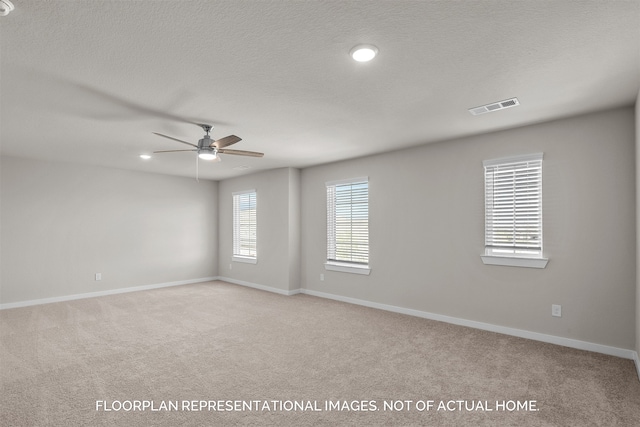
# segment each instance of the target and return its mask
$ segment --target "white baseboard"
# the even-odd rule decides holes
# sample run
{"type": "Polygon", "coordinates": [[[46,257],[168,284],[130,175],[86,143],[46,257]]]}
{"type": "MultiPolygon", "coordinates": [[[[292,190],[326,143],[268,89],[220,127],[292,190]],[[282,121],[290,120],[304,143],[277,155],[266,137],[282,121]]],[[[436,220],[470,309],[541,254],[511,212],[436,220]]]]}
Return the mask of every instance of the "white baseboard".
{"type": "Polygon", "coordinates": [[[217,280],[217,277],[207,277],[203,278],[194,279],[170,282],[132,287],[123,288],[79,294],[47,298],[10,303],[0,304],[0,310],[13,308],[17,308],[52,303],[103,296],[132,292],[155,289],[167,287],[198,283],[217,280]]]}
{"type": "Polygon", "coordinates": [[[638,378],[640,381],[640,359],[638,354],[635,350],[633,353],[633,359],[635,363],[636,370],[637,372],[638,378]]]}
{"type": "Polygon", "coordinates": [[[501,326],[459,318],[411,309],[347,297],[305,289],[301,289],[300,293],[378,309],[449,323],[518,337],[594,352],[635,360],[639,375],[640,377],[640,362],[635,351],[567,338],[501,326]]]}
{"type": "Polygon", "coordinates": [[[249,287],[265,291],[276,293],[282,295],[289,296],[301,293],[301,289],[290,290],[286,290],[254,283],[236,279],[225,277],[220,276],[215,279],[222,281],[243,286],[249,287]]]}

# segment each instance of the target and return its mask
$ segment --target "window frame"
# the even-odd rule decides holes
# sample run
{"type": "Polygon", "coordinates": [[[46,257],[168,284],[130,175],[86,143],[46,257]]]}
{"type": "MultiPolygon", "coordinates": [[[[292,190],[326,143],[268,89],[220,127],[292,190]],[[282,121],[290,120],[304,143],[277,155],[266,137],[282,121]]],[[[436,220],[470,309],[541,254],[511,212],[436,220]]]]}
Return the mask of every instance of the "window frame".
{"type": "Polygon", "coordinates": [[[257,248],[257,191],[254,189],[232,192],[232,261],[251,264],[257,264],[258,253],[257,248]],[[241,220],[237,215],[238,210],[236,209],[237,203],[242,203],[241,197],[248,195],[249,200],[244,203],[251,203],[251,197],[253,194],[254,202],[253,224],[251,224],[251,213],[250,215],[249,232],[251,235],[251,227],[254,231],[254,236],[255,246],[253,255],[236,252],[239,246],[243,245],[240,228],[242,227],[241,220]]]}
{"type": "Polygon", "coordinates": [[[369,180],[367,176],[363,177],[354,178],[329,181],[325,183],[327,206],[327,246],[326,261],[324,265],[326,270],[350,273],[356,274],[369,275],[371,270],[370,265],[370,244],[369,221],[369,180]],[[335,198],[335,189],[336,187],[360,184],[367,183],[366,198],[366,243],[367,247],[366,254],[367,261],[364,263],[340,260],[330,258],[332,241],[333,239],[333,251],[335,254],[337,242],[334,237],[336,233],[335,222],[335,217],[336,213],[335,206],[335,199],[331,202],[329,201],[330,193],[330,188],[334,189],[333,194],[335,198]],[[330,202],[334,207],[332,212],[330,209],[330,202]]]}
{"type": "Polygon", "coordinates": [[[483,161],[484,177],[485,220],[484,224],[485,232],[485,246],[484,253],[481,257],[484,264],[520,267],[539,268],[545,268],[549,259],[543,256],[543,208],[542,204],[543,158],[543,153],[535,153],[526,155],[501,158],[483,161]],[[520,184],[521,188],[517,186],[516,180],[522,176],[515,175],[524,168],[528,173],[535,169],[540,169],[536,177],[537,193],[537,202],[538,218],[534,225],[539,228],[539,246],[532,247],[515,241],[518,231],[514,223],[513,240],[513,244],[503,245],[496,245],[496,238],[493,232],[495,225],[489,218],[493,218],[494,212],[492,204],[490,200],[494,200],[493,185],[489,191],[487,184],[488,173],[496,174],[495,167],[501,167],[509,173],[510,165],[514,175],[513,179],[514,195],[509,202],[513,204],[514,222],[516,216],[523,217],[523,209],[522,204],[524,197],[530,198],[530,194],[523,196],[521,192],[525,189],[525,185],[531,186],[527,184],[520,184]],[[518,204],[522,206],[518,216],[518,204]],[[539,166],[535,165],[539,161],[539,166]],[[516,190],[520,190],[518,195],[516,190]]]}

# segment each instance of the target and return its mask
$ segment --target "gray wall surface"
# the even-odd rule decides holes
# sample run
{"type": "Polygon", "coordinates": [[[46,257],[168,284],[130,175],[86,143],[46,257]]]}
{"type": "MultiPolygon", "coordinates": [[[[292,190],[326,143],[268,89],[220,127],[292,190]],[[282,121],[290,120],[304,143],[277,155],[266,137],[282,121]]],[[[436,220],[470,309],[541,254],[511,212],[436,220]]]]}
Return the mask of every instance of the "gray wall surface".
{"type": "Polygon", "coordinates": [[[289,198],[288,202],[289,208],[288,234],[289,242],[288,252],[289,258],[289,291],[301,288],[301,277],[300,273],[301,263],[301,170],[289,167],[289,187],[288,192],[289,198]]]}
{"type": "Polygon", "coordinates": [[[217,182],[204,181],[131,171],[2,157],[1,162],[1,249],[0,304],[80,294],[217,276],[217,182]],[[97,272],[102,274],[102,281],[94,281],[97,272]]]}
{"type": "Polygon", "coordinates": [[[299,288],[300,233],[299,229],[300,215],[299,199],[300,173],[297,169],[282,168],[226,180],[220,182],[218,195],[219,215],[219,276],[287,291],[299,288]],[[251,189],[256,189],[257,209],[257,264],[250,264],[232,261],[233,243],[232,193],[251,189]]]}
{"type": "Polygon", "coordinates": [[[300,288],[416,310],[640,351],[640,315],[636,317],[636,305],[640,303],[640,278],[636,286],[636,210],[636,145],[640,145],[639,109],[623,108],[304,169],[285,168],[247,175],[218,183],[137,172],[3,157],[1,165],[0,304],[218,276],[289,291],[300,288]],[[543,192],[544,250],[550,260],[546,270],[482,265],[484,235],[483,160],[539,152],[544,152],[543,192]],[[326,181],[368,175],[370,184],[370,276],[324,270],[326,247],[326,181]],[[232,263],[232,192],[256,188],[258,201],[258,264],[232,263]],[[551,304],[562,304],[562,318],[551,317],[551,304]],[[102,272],[103,281],[94,281],[95,272],[102,272]]]}
{"type": "Polygon", "coordinates": [[[416,148],[303,169],[302,174],[302,284],[305,289],[486,323],[629,349],[635,347],[635,223],[634,109],[625,108],[423,146],[416,148]],[[483,265],[480,259],[484,246],[483,160],[543,152],[543,206],[544,252],[550,259],[546,269],[537,269],[483,265]],[[323,264],[326,258],[326,181],[369,176],[370,252],[371,275],[367,276],[325,270],[323,264]],[[562,318],[551,317],[551,304],[562,304],[562,318]]]}
{"type": "MultiPolygon", "coordinates": [[[[635,351],[640,354],[640,272],[638,269],[640,265],[640,92],[639,90],[635,105],[635,122],[636,142],[635,146],[636,164],[636,244],[636,311],[635,336],[635,351]]],[[[638,370],[640,376],[640,366],[636,366],[638,370]]]]}

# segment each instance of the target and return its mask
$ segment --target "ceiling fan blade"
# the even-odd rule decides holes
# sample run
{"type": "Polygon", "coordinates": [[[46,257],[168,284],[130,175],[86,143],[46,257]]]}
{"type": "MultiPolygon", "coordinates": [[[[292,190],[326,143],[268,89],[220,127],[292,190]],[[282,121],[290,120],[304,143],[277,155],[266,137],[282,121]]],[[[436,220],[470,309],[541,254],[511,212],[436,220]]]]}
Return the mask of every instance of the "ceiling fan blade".
{"type": "Polygon", "coordinates": [[[154,133],[156,135],[173,140],[181,143],[189,145],[193,147],[198,148],[198,146],[194,144],[178,139],[162,134],[154,132],[151,133],[154,133]]]}
{"type": "Polygon", "coordinates": [[[251,151],[238,150],[228,149],[221,149],[217,152],[224,154],[228,154],[239,155],[257,157],[263,157],[264,153],[255,152],[251,151]]]}
{"type": "MultiPolygon", "coordinates": [[[[55,111],[59,114],[70,114],[100,120],[129,121],[144,118],[159,118],[167,121],[197,125],[204,123],[231,126],[232,123],[220,120],[213,117],[198,117],[179,114],[171,105],[162,105],[158,106],[129,98],[130,94],[123,91],[116,92],[80,82],[58,74],[46,72],[20,66],[17,66],[11,70],[11,74],[16,73],[22,74],[31,81],[30,87],[38,94],[41,87],[53,90],[55,95],[41,99],[38,106],[46,111],[55,111]]],[[[179,100],[172,96],[171,102],[174,103],[179,100]]]]}
{"type": "Polygon", "coordinates": [[[225,147],[236,143],[242,140],[241,138],[234,135],[229,135],[229,136],[219,139],[213,142],[212,142],[210,146],[219,148],[220,149],[225,147]]]}
{"type": "MultiPolygon", "coordinates": [[[[102,98],[104,100],[131,112],[135,112],[144,115],[162,118],[168,120],[179,122],[192,124],[200,126],[200,123],[207,122],[211,122],[211,120],[196,119],[185,117],[155,108],[129,100],[125,98],[85,84],[70,81],[66,84],[72,85],[84,92],[96,97],[102,98]]],[[[217,120],[214,122],[221,125],[228,125],[228,123],[217,120]]]]}
{"type": "Polygon", "coordinates": [[[160,153],[177,152],[195,152],[199,150],[164,150],[162,151],[155,151],[152,153],[160,153]]]}

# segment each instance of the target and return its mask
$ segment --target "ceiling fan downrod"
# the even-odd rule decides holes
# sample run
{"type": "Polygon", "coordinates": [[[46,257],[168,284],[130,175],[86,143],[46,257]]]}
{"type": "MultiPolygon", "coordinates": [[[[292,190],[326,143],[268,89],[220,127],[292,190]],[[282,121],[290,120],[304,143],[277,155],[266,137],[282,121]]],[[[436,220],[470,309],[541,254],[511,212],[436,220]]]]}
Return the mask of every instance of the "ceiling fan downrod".
{"type": "Polygon", "coordinates": [[[200,125],[206,133],[207,135],[208,136],[213,127],[214,126],[204,124],[200,124],[200,125]]]}

